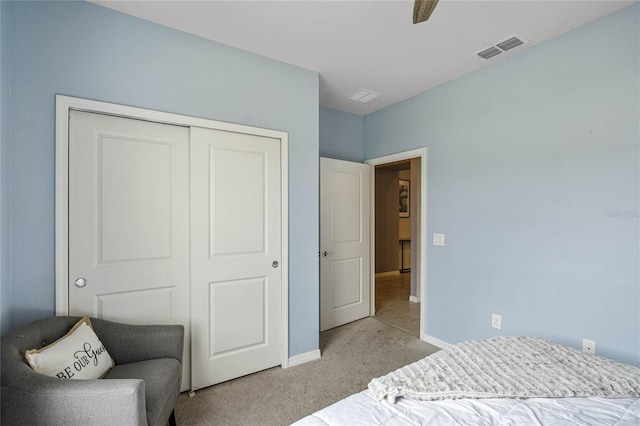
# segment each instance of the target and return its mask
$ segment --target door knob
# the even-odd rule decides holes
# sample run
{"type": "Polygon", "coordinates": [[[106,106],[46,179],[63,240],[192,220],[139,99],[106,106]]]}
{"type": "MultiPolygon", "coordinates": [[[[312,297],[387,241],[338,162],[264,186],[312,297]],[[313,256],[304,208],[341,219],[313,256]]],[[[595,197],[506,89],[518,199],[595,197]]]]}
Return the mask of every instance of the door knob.
{"type": "Polygon", "coordinates": [[[273,261],[272,263],[272,267],[275,268],[277,268],[279,266],[279,262],[277,261],[273,261]]]}
{"type": "Polygon", "coordinates": [[[334,252],[323,251],[322,254],[323,257],[326,257],[330,255],[334,254],[334,252]]]}
{"type": "Polygon", "coordinates": [[[80,288],[84,288],[85,287],[87,283],[85,278],[77,278],[74,283],[76,287],[80,288]]]}

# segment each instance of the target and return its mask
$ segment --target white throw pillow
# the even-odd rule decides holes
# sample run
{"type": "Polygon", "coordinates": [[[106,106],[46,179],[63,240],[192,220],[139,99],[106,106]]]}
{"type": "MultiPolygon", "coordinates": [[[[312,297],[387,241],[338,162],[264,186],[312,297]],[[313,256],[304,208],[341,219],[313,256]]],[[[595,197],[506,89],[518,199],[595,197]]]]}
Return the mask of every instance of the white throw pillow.
{"type": "Polygon", "coordinates": [[[109,370],[115,365],[111,357],[93,330],[89,317],[85,316],[64,336],[44,348],[28,350],[25,354],[26,359],[30,366],[37,372],[48,376],[69,379],[98,379],[104,377],[109,370]]]}

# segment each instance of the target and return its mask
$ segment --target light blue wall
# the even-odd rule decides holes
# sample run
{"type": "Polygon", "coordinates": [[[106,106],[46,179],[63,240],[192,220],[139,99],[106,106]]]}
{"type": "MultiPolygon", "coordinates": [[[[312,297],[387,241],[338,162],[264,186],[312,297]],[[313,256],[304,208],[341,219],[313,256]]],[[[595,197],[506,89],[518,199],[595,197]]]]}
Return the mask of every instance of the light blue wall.
{"type": "Polygon", "coordinates": [[[319,134],[320,152],[320,156],[336,159],[358,162],[362,162],[364,159],[363,155],[364,151],[364,117],[330,108],[320,107],[319,122],[320,129],[319,134]]]}
{"type": "Polygon", "coordinates": [[[0,127],[0,333],[4,333],[10,327],[10,291],[9,268],[10,259],[9,240],[9,172],[10,168],[9,155],[9,142],[10,86],[11,50],[10,46],[11,26],[10,14],[11,10],[11,2],[0,1],[0,127]]]}
{"type": "Polygon", "coordinates": [[[318,145],[318,77],[316,73],[235,49],[87,3],[88,2],[16,2],[12,9],[12,92],[18,95],[12,101],[11,238],[11,325],[15,326],[54,313],[54,94],[62,94],[286,131],[289,135],[290,267],[290,354],[294,355],[318,349],[318,339],[318,145]]]}
{"type": "Polygon", "coordinates": [[[639,199],[640,5],[634,5],[542,44],[500,60],[486,68],[365,117],[365,159],[421,147],[428,147],[427,232],[446,234],[446,247],[427,246],[426,334],[451,343],[497,335],[536,335],[580,348],[582,337],[597,341],[597,353],[640,365],[640,203],[639,199]],[[490,327],[491,312],[503,315],[501,332],[490,327]]]}

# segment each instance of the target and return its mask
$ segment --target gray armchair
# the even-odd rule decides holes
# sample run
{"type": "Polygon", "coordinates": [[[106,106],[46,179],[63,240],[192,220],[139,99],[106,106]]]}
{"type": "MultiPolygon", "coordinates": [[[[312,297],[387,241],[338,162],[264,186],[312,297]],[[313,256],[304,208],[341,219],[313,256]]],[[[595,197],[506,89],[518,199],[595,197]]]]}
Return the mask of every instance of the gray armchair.
{"type": "Polygon", "coordinates": [[[37,321],[3,336],[1,342],[1,425],[158,425],[175,424],[174,406],[179,394],[181,381],[184,329],[182,325],[150,326],[121,324],[91,317],[94,330],[117,365],[101,380],[78,380],[53,378],[34,372],[24,359],[25,350],[46,346],[67,333],[80,317],[53,317],[37,321]]]}

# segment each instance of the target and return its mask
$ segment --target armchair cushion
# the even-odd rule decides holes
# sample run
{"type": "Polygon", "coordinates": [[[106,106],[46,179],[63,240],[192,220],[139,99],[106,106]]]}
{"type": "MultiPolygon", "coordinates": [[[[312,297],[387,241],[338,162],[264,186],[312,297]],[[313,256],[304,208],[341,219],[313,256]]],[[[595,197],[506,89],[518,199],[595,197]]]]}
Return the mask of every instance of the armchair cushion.
{"type": "Polygon", "coordinates": [[[40,349],[33,349],[26,351],[25,358],[33,370],[48,376],[69,379],[96,379],[104,377],[114,364],[106,349],[94,332],[88,317],[84,317],[77,322],[69,332],[52,343],[40,349]]]}
{"type": "Polygon", "coordinates": [[[144,381],[145,393],[145,401],[147,420],[149,424],[165,424],[170,415],[173,410],[174,401],[170,401],[173,396],[172,392],[166,392],[166,389],[180,389],[182,365],[176,359],[170,358],[162,358],[120,365],[116,365],[105,377],[105,379],[125,379],[133,377],[139,378],[144,381]],[[162,371],[162,375],[158,374],[162,371]]]}

